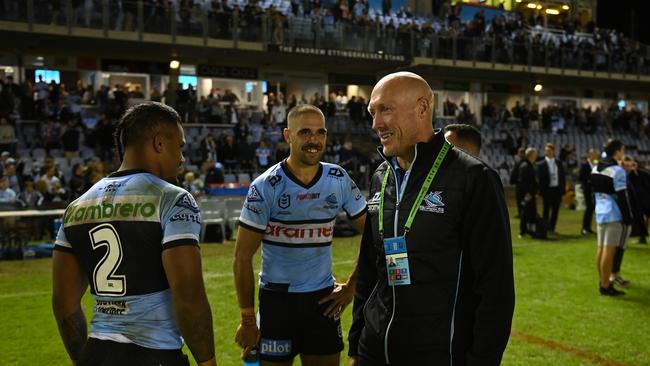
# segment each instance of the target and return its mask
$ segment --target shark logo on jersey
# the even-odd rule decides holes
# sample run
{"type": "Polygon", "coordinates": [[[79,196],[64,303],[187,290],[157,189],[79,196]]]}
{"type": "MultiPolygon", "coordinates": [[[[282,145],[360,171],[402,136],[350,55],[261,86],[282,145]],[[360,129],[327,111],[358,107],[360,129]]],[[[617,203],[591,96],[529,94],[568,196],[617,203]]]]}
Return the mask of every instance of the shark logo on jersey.
{"type": "Polygon", "coordinates": [[[290,195],[285,193],[281,195],[278,201],[278,206],[282,209],[287,209],[291,204],[290,195]]]}
{"type": "Polygon", "coordinates": [[[263,197],[260,195],[258,190],[256,186],[255,185],[251,185],[249,189],[248,194],[246,200],[249,202],[259,202],[264,201],[263,197]]]}
{"type": "Polygon", "coordinates": [[[431,192],[425,196],[424,201],[423,200],[424,205],[421,205],[419,209],[426,212],[443,213],[445,212],[444,207],[445,205],[441,198],[442,191],[434,191],[436,192],[431,192]]]}
{"type": "Polygon", "coordinates": [[[198,213],[200,210],[197,203],[194,198],[190,193],[187,193],[181,197],[176,203],[176,206],[182,207],[190,210],[195,213],[198,213]]]}
{"type": "Polygon", "coordinates": [[[325,208],[338,208],[338,201],[336,195],[333,193],[331,194],[325,198],[326,203],[325,208]]]}

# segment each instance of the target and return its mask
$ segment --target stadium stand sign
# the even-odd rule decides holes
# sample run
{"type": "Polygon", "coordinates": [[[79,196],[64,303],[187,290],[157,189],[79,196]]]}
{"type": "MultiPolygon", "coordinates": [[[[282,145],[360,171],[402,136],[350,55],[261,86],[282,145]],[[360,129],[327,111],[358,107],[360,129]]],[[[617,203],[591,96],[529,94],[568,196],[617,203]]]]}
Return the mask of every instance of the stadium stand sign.
{"type": "Polygon", "coordinates": [[[237,67],[233,67],[210,65],[197,65],[197,76],[224,78],[236,79],[257,80],[258,78],[258,70],[255,68],[237,67]]]}
{"type": "Polygon", "coordinates": [[[280,52],[286,53],[322,56],[352,58],[372,60],[378,60],[396,62],[407,62],[406,56],[402,55],[357,51],[333,49],[327,49],[306,47],[288,46],[280,46],[276,49],[280,52]]]}

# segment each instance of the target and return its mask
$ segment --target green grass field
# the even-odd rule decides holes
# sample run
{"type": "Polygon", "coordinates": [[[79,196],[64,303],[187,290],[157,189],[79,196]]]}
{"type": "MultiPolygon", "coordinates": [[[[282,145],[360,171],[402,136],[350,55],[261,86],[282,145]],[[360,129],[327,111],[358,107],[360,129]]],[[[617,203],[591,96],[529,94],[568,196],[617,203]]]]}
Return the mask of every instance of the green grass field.
{"type": "MultiPolygon", "coordinates": [[[[516,290],[516,306],[512,336],[504,356],[503,365],[650,365],[650,248],[632,243],[625,255],[623,274],[633,282],[625,297],[617,298],[603,297],[598,294],[595,261],[595,236],[583,237],[578,235],[582,213],[562,209],[558,226],[559,237],[553,240],[543,241],[516,238],[517,220],[512,220],[516,290]]],[[[67,355],[58,335],[50,304],[51,274],[51,259],[0,263],[0,326],[2,337],[0,344],[0,365],[31,365],[35,364],[68,365],[67,355]]],[[[239,317],[231,272],[233,246],[232,242],[223,245],[206,245],[202,247],[204,271],[209,299],[213,310],[218,363],[225,366],[240,365],[239,352],[233,340],[239,317]]],[[[358,249],[359,237],[336,240],[334,246],[334,273],[339,278],[345,278],[351,269],[358,249]]],[[[344,333],[349,328],[351,308],[342,317],[344,333]]],[[[84,299],[88,315],[91,303],[87,295],[84,299]]],[[[341,365],[347,364],[347,357],[343,357],[341,365]]]]}

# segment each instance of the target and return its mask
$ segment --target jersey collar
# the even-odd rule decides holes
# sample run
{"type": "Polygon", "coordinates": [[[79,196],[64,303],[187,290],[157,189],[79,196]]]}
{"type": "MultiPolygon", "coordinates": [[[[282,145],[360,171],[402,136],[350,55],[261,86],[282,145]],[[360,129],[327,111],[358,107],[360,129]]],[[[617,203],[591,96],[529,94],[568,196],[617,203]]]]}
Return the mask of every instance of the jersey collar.
{"type": "Polygon", "coordinates": [[[319,161],[319,167],[318,171],[314,177],[311,182],[306,185],[301,181],[292,173],[288,167],[285,158],[281,163],[281,167],[286,176],[292,181],[302,187],[308,189],[314,186],[320,179],[322,175],[323,171],[323,165],[319,161]]]}
{"type": "Polygon", "coordinates": [[[130,169],[128,170],[118,171],[111,173],[108,177],[110,178],[121,177],[130,175],[143,173],[150,174],[152,174],[148,171],[143,169],[130,169]]]}

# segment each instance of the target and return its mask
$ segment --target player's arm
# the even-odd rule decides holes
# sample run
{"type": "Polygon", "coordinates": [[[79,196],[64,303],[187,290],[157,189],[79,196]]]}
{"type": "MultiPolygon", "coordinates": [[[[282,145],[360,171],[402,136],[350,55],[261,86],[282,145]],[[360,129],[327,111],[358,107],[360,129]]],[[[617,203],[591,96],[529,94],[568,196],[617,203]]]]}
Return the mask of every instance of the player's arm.
{"type": "Polygon", "coordinates": [[[368,217],[366,222],[361,240],[357,264],[357,268],[358,272],[356,278],[355,295],[352,313],[353,319],[348,333],[349,349],[348,353],[351,361],[350,365],[356,365],[358,352],[358,343],[365,324],[363,313],[363,308],[371,295],[374,288],[377,282],[377,275],[376,262],[377,254],[373,242],[372,224],[370,226],[370,217],[368,217]]]}
{"type": "Polygon", "coordinates": [[[235,340],[238,345],[244,349],[244,356],[254,346],[258,343],[260,333],[257,327],[254,306],[254,293],[255,289],[253,267],[253,258],[259,247],[264,233],[250,229],[240,224],[236,241],[233,268],[236,291],[241,314],[241,322],[237,330],[235,340]]]}
{"type": "Polygon", "coordinates": [[[163,266],[170,286],[176,317],[183,337],[199,366],[216,365],[213,325],[210,305],[206,296],[201,267],[201,260],[199,248],[195,245],[177,245],[162,251],[163,266]]]}
{"type": "Polygon", "coordinates": [[[53,284],[52,305],[54,314],[61,337],[70,358],[75,365],[79,358],[87,339],[87,327],[86,318],[81,305],[81,300],[88,286],[88,280],[79,263],[74,253],[60,250],[54,250],[53,257],[53,284]]]}
{"type": "MultiPolygon", "coordinates": [[[[333,317],[339,316],[352,301],[354,297],[358,267],[358,258],[357,258],[353,269],[346,282],[344,283],[336,283],[334,290],[330,294],[319,301],[319,304],[330,302],[323,315],[333,317]]],[[[358,233],[363,233],[366,219],[366,210],[364,209],[361,214],[352,219],[352,223],[358,233]]]]}

